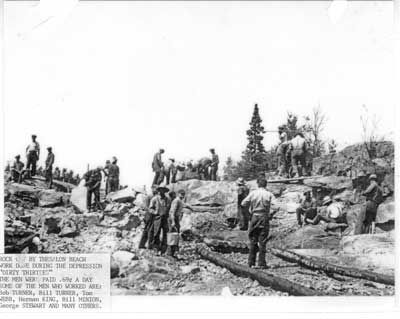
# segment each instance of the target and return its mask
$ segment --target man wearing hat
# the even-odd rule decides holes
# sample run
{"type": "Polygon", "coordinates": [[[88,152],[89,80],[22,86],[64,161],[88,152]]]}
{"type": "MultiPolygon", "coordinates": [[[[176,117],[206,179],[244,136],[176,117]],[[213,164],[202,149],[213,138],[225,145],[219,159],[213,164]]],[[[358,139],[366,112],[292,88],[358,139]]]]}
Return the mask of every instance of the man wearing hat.
{"type": "Polygon", "coordinates": [[[32,139],[31,143],[27,146],[26,150],[27,160],[27,165],[26,169],[30,171],[30,175],[35,177],[36,173],[36,164],[39,159],[40,153],[40,148],[39,144],[36,140],[37,136],[36,135],[32,135],[32,139]]]}
{"type": "Polygon", "coordinates": [[[163,173],[164,169],[164,165],[162,161],[162,155],[165,151],[164,149],[160,149],[153,157],[152,166],[153,171],[155,174],[153,181],[153,185],[158,185],[162,182],[164,178],[163,173]]]}
{"type": "Polygon", "coordinates": [[[52,151],[52,147],[47,147],[48,153],[45,163],[45,175],[46,183],[48,183],[48,188],[52,188],[53,180],[53,165],[55,160],[55,156],[53,152],[52,151]]]}
{"type": "Polygon", "coordinates": [[[171,204],[170,199],[165,195],[170,191],[165,185],[161,185],[156,188],[157,194],[152,198],[150,202],[149,209],[150,213],[153,214],[154,221],[153,222],[153,226],[149,233],[149,249],[157,249],[161,254],[165,252],[167,248],[168,219],[168,215],[171,204]]]}
{"type": "Polygon", "coordinates": [[[238,199],[237,216],[238,226],[239,230],[248,230],[249,218],[249,212],[247,207],[242,207],[241,204],[243,200],[247,197],[249,193],[249,189],[245,182],[245,181],[241,176],[237,181],[237,201],[238,199]]]}
{"type": "Polygon", "coordinates": [[[211,148],[210,151],[211,155],[210,174],[210,180],[215,181],[217,180],[217,175],[219,163],[219,157],[216,153],[214,148],[211,148]]]}
{"type": "Polygon", "coordinates": [[[18,156],[15,156],[15,160],[11,168],[12,178],[14,182],[21,183],[23,179],[24,171],[24,163],[20,161],[20,155],[16,155],[18,156]]]}
{"type": "Polygon", "coordinates": [[[119,180],[120,172],[119,167],[117,164],[117,158],[114,156],[112,159],[112,160],[108,167],[108,192],[114,192],[118,190],[119,188],[119,180]]]}
{"type": "Polygon", "coordinates": [[[301,200],[300,205],[296,210],[297,221],[299,226],[301,227],[303,225],[302,216],[304,216],[304,222],[306,222],[308,218],[312,220],[316,217],[317,213],[317,204],[316,200],[312,197],[311,191],[307,191],[303,194],[304,196],[305,197],[301,200]]]}
{"type": "Polygon", "coordinates": [[[307,143],[302,132],[297,132],[294,138],[290,141],[290,145],[289,148],[291,151],[291,159],[293,172],[295,173],[295,177],[299,177],[303,175],[303,168],[305,168],[305,160],[307,149],[307,143]]]}
{"type": "Polygon", "coordinates": [[[367,200],[365,210],[365,217],[363,223],[363,232],[364,234],[368,233],[373,234],[375,231],[375,223],[377,212],[378,206],[382,203],[384,199],[382,190],[377,182],[377,175],[371,174],[369,178],[370,185],[368,187],[363,193],[367,200]]]}

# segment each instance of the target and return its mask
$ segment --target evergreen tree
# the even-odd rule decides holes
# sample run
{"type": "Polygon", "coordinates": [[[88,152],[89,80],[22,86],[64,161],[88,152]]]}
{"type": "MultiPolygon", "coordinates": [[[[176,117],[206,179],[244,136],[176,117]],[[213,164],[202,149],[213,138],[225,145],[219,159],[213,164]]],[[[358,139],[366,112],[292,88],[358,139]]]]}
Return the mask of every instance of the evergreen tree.
{"type": "Polygon", "coordinates": [[[264,137],[262,136],[265,132],[264,128],[262,124],[262,120],[259,113],[259,109],[257,104],[255,104],[253,113],[250,124],[250,129],[246,131],[247,135],[248,143],[247,147],[245,151],[246,155],[251,156],[261,153],[265,153],[265,148],[262,142],[264,137]]]}

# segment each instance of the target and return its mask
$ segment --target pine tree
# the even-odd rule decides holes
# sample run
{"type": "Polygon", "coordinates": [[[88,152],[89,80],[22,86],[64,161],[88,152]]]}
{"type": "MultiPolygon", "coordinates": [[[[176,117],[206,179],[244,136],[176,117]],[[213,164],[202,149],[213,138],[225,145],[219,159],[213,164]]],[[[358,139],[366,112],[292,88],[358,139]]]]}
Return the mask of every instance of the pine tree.
{"type": "Polygon", "coordinates": [[[264,137],[265,130],[262,124],[262,120],[259,113],[259,109],[257,104],[255,104],[253,114],[251,120],[249,129],[246,133],[247,135],[248,143],[245,151],[243,152],[241,161],[237,164],[236,175],[244,178],[248,180],[256,178],[261,174],[265,174],[265,172],[267,167],[266,154],[265,148],[262,142],[264,137]]]}
{"type": "Polygon", "coordinates": [[[248,143],[245,153],[248,156],[252,158],[257,154],[261,153],[265,153],[265,148],[262,142],[264,137],[262,136],[265,132],[264,128],[262,125],[262,120],[259,114],[259,109],[257,104],[255,104],[253,113],[250,124],[250,129],[246,131],[247,135],[248,143]]]}

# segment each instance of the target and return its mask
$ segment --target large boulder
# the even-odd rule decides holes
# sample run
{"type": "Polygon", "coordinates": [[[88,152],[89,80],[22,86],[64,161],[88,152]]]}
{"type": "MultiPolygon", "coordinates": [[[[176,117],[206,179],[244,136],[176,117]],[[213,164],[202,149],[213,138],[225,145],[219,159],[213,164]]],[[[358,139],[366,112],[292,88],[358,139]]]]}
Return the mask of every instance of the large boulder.
{"type": "Polygon", "coordinates": [[[343,191],[347,189],[351,189],[353,185],[352,182],[351,178],[346,177],[330,176],[324,176],[326,177],[313,178],[304,180],[304,184],[310,187],[315,188],[325,189],[330,191],[334,191],[336,193],[343,191]]]}
{"type": "Polygon", "coordinates": [[[10,197],[18,198],[19,200],[26,201],[30,202],[36,205],[38,204],[39,198],[40,189],[34,186],[32,186],[21,184],[16,183],[12,183],[5,186],[5,198],[6,202],[8,200],[12,201],[10,197]]]}
{"type": "Polygon", "coordinates": [[[86,212],[87,210],[86,197],[87,199],[87,188],[83,186],[79,186],[75,188],[74,188],[71,193],[70,201],[73,206],[81,212],[86,212]]]}
{"type": "Polygon", "coordinates": [[[353,260],[352,265],[358,268],[362,268],[385,273],[394,271],[395,267],[395,236],[394,231],[371,235],[369,234],[343,237],[340,243],[342,254],[351,256],[353,260]]]}
{"type": "Polygon", "coordinates": [[[380,205],[379,205],[377,213],[376,222],[376,226],[382,230],[387,231],[393,230],[394,229],[395,219],[395,204],[394,200],[389,200],[391,201],[386,201],[380,205]]]}
{"type": "Polygon", "coordinates": [[[355,205],[349,206],[345,208],[346,216],[347,221],[348,225],[347,229],[344,231],[344,235],[348,236],[351,235],[358,235],[362,233],[363,223],[365,216],[365,205],[363,204],[357,204],[355,205]]]}
{"type": "Polygon", "coordinates": [[[119,275],[125,272],[128,268],[130,264],[133,260],[137,260],[138,258],[135,254],[127,251],[117,251],[112,254],[111,259],[112,257],[112,262],[115,263],[118,268],[119,272],[119,275]]]}
{"type": "Polygon", "coordinates": [[[106,198],[108,201],[117,202],[121,203],[132,202],[135,200],[136,196],[136,191],[132,189],[128,188],[124,188],[124,189],[114,192],[108,194],[106,198]]]}
{"type": "Polygon", "coordinates": [[[338,235],[326,232],[322,225],[317,225],[315,226],[305,226],[290,234],[275,243],[275,245],[284,249],[323,249],[337,248],[339,247],[340,239],[338,235]]]}
{"type": "Polygon", "coordinates": [[[48,190],[43,190],[38,194],[39,198],[39,206],[42,207],[51,207],[60,206],[68,204],[70,196],[68,193],[58,192],[54,190],[50,189],[48,190]]]}

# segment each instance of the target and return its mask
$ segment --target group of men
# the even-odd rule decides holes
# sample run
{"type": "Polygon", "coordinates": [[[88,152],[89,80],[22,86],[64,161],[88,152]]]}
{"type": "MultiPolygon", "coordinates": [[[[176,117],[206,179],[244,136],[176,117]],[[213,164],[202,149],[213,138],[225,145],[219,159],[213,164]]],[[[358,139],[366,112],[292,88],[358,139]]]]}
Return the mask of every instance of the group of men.
{"type": "MultiPolygon", "coordinates": [[[[37,163],[40,157],[40,146],[37,140],[37,135],[31,135],[31,141],[27,147],[26,150],[27,165],[25,166],[21,159],[20,155],[15,155],[15,160],[13,164],[10,168],[11,175],[11,179],[15,182],[22,183],[24,179],[29,179],[33,177],[38,175],[37,167],[37,163]]],[[[49,188],[53,187],[52,186],[53,180],[53,165],[55,160],[55,156],[52,150],[52,147],[47,147],[48,153],[45,162],[45,168],[43,173],[49,188]]]]}
{"type": "Polygon", "coordinates": [[[295,177],[299,177],[303,176],[306,165],[306,156],[308,149],[307,142],[302,132],[297,132],[294,138],[288,141],[288,136],[283,127],[279,127],[279,133],[280,143],[277,150],[278,162],[278,176],[286,178],[295,177]]]}
{"type": "MultiPolygon", "coordinates": [[[[304,197],[296,211],[298,225],[301,226],[305,224],[317,225],[321,221],[328,223],[333,223],[340,229],[347,227],[347,219],[341,203],[335,201],[329,196],[324,197],[320,206],[318,206],[318,201],[312,196],[311,191],[304,192],[304,197]]],[[[367,197],[366,198],[365,212],[364,216],[362,233],[368,233],[373,234],[375,231],[375,223],[378,207],[383,201],[383,192],[377,182],[377,175],[372,173],[369,177],[370,186],[361,194],[367,197]]]]}
{"type": "Polygon", "coordinates": [[[182,212],[183,208],[193,209],[190,206],[184,203],[185,195],[186,195],[184,190],[179,190],[177,194],[165,186],[163,185],[153,186],[153,194],[146,212],[144,218],[145,225],[139,245],[139,248],[156,250],[160,254],[165,254],[172,257],[175,257],[179,247],[179,241],[173,241],[169,240],[168,235],[174,234],[179,237],[180,229],[180,221],[182,217],[182,212]]]}
{"type": "Polygon", "coordinates": [[[176,183],[177,179],[177,175],[178,171],[183,171],[186,169],[196,172],[200,179],[217,181],[217,176],[219,165],[219,157],[216,153],[214,148],[210,148],[211,157],[205,157],[196,162],[197,163],[190,162],[185,165],[175,163],[175,158],[169,158],[167,164],[163,163],[162,156],[165,152],[165,149],[161,149],[153,156],[152,167],[154,174],[152,185],[159,185],[164,182],[168,185],[171,183],[176,183]]]}
{"type": "Polygon", "coordinates": [[[61,171],[59,168],[60,167],[56,167],[53,173],[53,180],[56,180],[68,183],[75,185],[78,185],[80,181],[80,175],[78,174],[74,174],[73,170],[69,170],[69,171],[65,168],[64,167],[61,171]]]}

